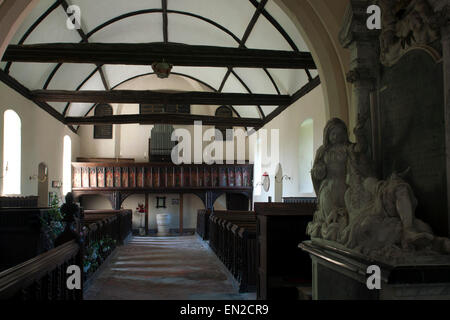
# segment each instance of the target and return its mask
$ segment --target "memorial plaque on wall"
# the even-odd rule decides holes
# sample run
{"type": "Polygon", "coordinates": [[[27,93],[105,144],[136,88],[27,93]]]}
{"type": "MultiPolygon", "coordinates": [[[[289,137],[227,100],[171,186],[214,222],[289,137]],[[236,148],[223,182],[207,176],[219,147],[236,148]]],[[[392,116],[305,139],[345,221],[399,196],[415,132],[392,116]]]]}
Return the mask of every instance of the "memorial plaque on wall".
{"type": "MultiPolygon", "coordinates": [[[[111,124],[107,124],[105,125],[94,125],[94,139],[112,139],[113,137],[113,125],[111,124]]],[[[109,116],[113,115],[113,110],[111,106],[107,104],[101,104],[95,107],[94,114],[96,116],[109,116]]]]}
{"type": "Polygon", "coordinates": [[[209,186],[211,185],[211,181],[210,172],[209,168],[206,168],[204,172],[204,174],[205,186],[209,186]]]}
{"type": "Polygon", "coordinates": [[[198,171],[198,186],[200,187],[204,186],[204,180],[203,182],[204,176],[203,174],[204,168],[199,168],[198,171]]]}
{"type": "Polygon", "coordinates": [[[154,168],[153,168],[152,172],[153,182],[153,187],[155,187],[155,188],[160,186],[159,180],[160,172],[160,168],[158,167],[154,168]]]}
{"type": "Polygon", "coordinates": [[[229,186],[234,186],[235,180],[235,173],[234,168],[228,168],[228,174],[229,186]]]}
{"type": "Polygon", "coordinates": [[[82,168],[82,182],[83,188],[88,188],[90,187],[89,182],[89,168],[82,168]]]}
{"type": "Polygon", "coordinates": [[[219,184],[218,169],[215,167],[213,167],[212,170],[211,178],[212,182],[212,186],[214,187],[219,186],[219,184]]]}
{"type": "Polygon", "coordinates": [[[111,188],[115,187],[114,186],[113,168],[107,168],[106,171],[106,187],[111,188]]]}
{"type": "Polygon", "coordinates": [[[144,180],[145,176],[144,173],[144,169],[143,167],[141,168],[137,168],[137,179],[136,184],[137,182],[137,187],[142,188],[144,185],[144,180]]]}
{"type": "Polygon", "coordinates": [[[133,167],[129,169],[129,177],[130,181],[129,186],[133,188],[137,187],[136,186],[136,169],[137,168],[133,167]]]}
{"type": "Polygon", "coordinates": [[[240,187],[241,185],[242,187],[242,175],[241,170],[240,168],[236,168],[236,178],[235,176],[236,186],[240,187]]]}
{"type": "Polygon", "coordinates": [[[114,170],[114,186],[116,187],[120,187],[121,185],[121,168],[119,167],[115,167],[114,170]]]}
{"type": "MultiPolygon", "coordinates": [[[[219,130],[221,133],[221,137],[216,133],[216,140],[221,141],[232,141],[233,139],[233,130],[232,132],[233,127],[225,126],[216,126],[216,130],[219,130]]],[[[233,113],[232,109],[227,106],[222,106],[218,108],[217,107],[215,114],[216,117],[220,117],[231,118],[233,117],[233,113]]]]}
{"type": "Polygon", "coordinates": [[[102,167],[97,169],[98,179],[97,178],[98,183],[98,187],[105,187],[105,168],[102,167]]]}
{"type": "Polygon", "coordinates": [[[128,169],[129,168],[125,167],[123,168],[122,169],[122,187],[129,187],[129,180],[128,169]]]}
{"type": "Polygon", "coordinates": [[[96,169],[94,168],[90,168],[89,170],[90,174],[89,172],[90,178],[90,187],[95,187],[93,188],[97,187],[97,178],[96,169]]]}
{"type": "Polygon", "coordinates": [[[153,104],[141,104],[140,107],[140,114],[144,114],[163,113],[178,113],[189,114],[191,113],[190,106],[185,104],[181,105],[173,105],[153,104]]]}
{"type": "Polygon", "coordinates": [[[191,173],[192,177],[192,185],[193,187],[197,187],[198,185],[198,168],[193,168],[191,173]]]}
{"type": "Polygon", "coordinates": [[[81,186],[81,174],[82,176],[81,169],[79,168],[77,168],[74,170],[73,187],[78,188],[82,187],[81,186]]]}
{"type": "Polygon", "coordinates": [[[152,168],[147,168],[146,171],[145,186],[147,187],[151,187],[152,185],[152,168]]]}
{"type": "Polygon", "coordinates": [[[405,54],[395,66],[383,68],[380,90],[380,112],[382,151],[382,162],[383,178],[387,178],[394,172],[401,172],[409,167],[410,171],[405,179],[412,187],[418,202],[415,216],[430,224],[434,231],[439,235],[444,236],[448,235],[448,225],[446,193],[447,187],[446,176],[445,139],[443,78],[443,71],[442,62],[437,63],[425,51],[415,50],[405,54]]]}
{"type": "Polygon", "coordinates": [[[174,168],[172,168],[168,170],[168,176],[167,187],[173,187],[177,186],[179,180],[176,177],[176,175],[179,173],[174,173],[174,168]]]}

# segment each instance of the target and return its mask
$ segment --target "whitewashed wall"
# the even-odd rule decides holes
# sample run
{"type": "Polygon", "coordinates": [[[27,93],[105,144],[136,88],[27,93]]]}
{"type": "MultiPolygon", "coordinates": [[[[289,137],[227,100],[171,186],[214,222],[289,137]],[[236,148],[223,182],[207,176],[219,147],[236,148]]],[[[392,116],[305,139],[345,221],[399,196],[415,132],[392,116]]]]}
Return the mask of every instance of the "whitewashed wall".
{"type": "MultiPolygon", "coordinates": [[[[151,194],[148,196],[149,202],[149,230],[157,230],[156,215],[161,213],[170,214],[171,218],[170,223],[170,228],[177,229],[179,228],[179,204],[172,204],[172,199],[180,199],[180,194],[151,194]],[[156,208],[156,196],[162,196],[166,197],[166,208],[156,208]]],[[[197,209],[204,209],[203,203],[197,196],[190,194],[185,194],[183,197],[183,225],[184,229],[195,229],[196,225],[197,209]]],[[[145,195],[132,195],[123,202],[123,208],[133,210],[133,229],[138,229],[140,225],[144,226],[145,220],[135,211],[139,203],[145,204],[145,195]]],[[[85,197],[82,204],[85,209],[111,209],[111,204],[106,197],[96,196],[92,196],[88,197],[85,197]]],[[[224,195],[217,199],[214,208],[217,210],[226,210],[226,202],[225,195],[224,195]]]]}
{"type": "MultiPolygon", "coordinates": [[[[300,150],[300,127],[305,120],[313,119],[313,154],[322,143],[323,129],[326,123],[325,106],[322,89],[320,85],[287,109],[263,128],[269,130],[274,129],[279,130],[279,162],[282,166],[283,174],[291,177],[291,180],[283,180],[282,183],[276,183],[274,178],[277,163],[272,163],[268,166],[262,166],[261,173],[268,172],[270,179],[270,188],[268,192],[261,190],[261,194],[254,194],[254,202],[267,202],[270,195],[275,202],[275,188],[279,188],[282,184],[282,197],[314,196],[314,192],[304,192],[304,179],[310,179],[309,175],[305,175],[311,168],[307,170],[300,170],[300,164],[299,155],[303,152],[308,152],[308,150],[300,150]]],[[[261,182],[261,176],[254,176],[255,183],[261,182]]],[[[269,140],[269,151],[271,145],[269,140]]]]}
{"type": "MultiPolygon", "coordinates": [[[[122,125],[114,125],[113,132],[113,139],[106,140],[102,139],[93,139],[93,126],[89,125],[80,127],[79,132],[82,143],[81,142],[80,157],[86,157],[115,158],[115,157],[128,158],[133,158],[138,162],[144,162],[148,161],[148,143],[153,125],[127,124],[122,125]]],[[[192,80],[173,75],[166,79],[155,79],[155,76],[147,76],[129,81],[117,87],[116,90],[169,90],[192,91],[208,91],[209,89],[198,83],[192,80]]],[[[139,114],[139,104],[112,104],[114,115],[123,114],[139,114]]],[[[217,106],[209,106],[191,105],[191,114],[200,114],[213,116],[217,106]]],[[[236,147],[232,153],[226,153],[226,144],[230,144],[230,141],[223,144],[223,151],[224,159],[237,159],[237,154],[236,147]]],[[[179,126],[175,125],[174,128],[186,128],[194,139],[194,126],[179,126]]],[[[246,153],[244,157],[248,160],[248,148],[246,148],[246,153]]],[[[210,126],[204,126],[203,131],[213,127],[210,126]]],[[[203,142],[203,146],[207,146],[210,142],[203,142]]],[[[194,146],[192,143],[192,157],[194,154],[194,146]]],[[[89,115],[93,116],[93,109],[89,115]]]]}
{"type": "MultiPolygon", "coordinates": [[[[80,143],[80,138],[60,122],[55,119],[36,105],[2,83],[0,82],[0,160],[1,168],[3,168],[3,122],[4,112],[9,109],[14,110],[20,117],[22,126],[21,181],[21,193],[26,196],[31,195],[37,195],[37,190],[38,184],[37,180],[29,180],[30,176],[37,174],[39,163],[43,162],[48,165],[49,182],[49,192],[60,192],[60,190],[51,188],[51,180],[57,180],[62,181],[63,149],[63,140],[65,135],[69,135],[72,141],[72,159],[74,160],[79,153],[80,143]]],[[[4,185],[0,180],[0,191],[4,185]]]]}

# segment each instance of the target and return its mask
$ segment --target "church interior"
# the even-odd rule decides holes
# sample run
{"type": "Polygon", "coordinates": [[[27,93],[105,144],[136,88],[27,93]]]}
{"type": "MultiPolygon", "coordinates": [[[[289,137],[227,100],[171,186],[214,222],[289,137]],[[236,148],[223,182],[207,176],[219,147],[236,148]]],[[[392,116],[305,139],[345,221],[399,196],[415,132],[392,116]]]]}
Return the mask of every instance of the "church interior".
{"type": "Polygon", "coordinates": [[[0,300],[71,300],[409,300],[450,299],[450,5],[446,0],[55,0],[0,0],[0,275],[0,300]]]}

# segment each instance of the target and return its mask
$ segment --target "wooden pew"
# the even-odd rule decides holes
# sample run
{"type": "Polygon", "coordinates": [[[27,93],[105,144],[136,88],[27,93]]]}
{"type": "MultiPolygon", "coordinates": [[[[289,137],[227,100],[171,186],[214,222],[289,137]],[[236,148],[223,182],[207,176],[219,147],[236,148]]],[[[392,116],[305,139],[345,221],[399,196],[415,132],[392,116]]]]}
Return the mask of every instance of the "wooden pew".
{"type": "Polygon", "coordinates": [[[223,248],[225,241],[225,235],[224,230],[226,222],[256,222],[256,216],[254,212],[244,211],[214,211],[210,217],[210,245],[213,251],[221,258],[223,254],[223,248]]]}
{"type": "Polygon", "coordinates": [[[201,209],[197,211],[197,224],[196,231],[199,236],[204,240],[209,240],[209,218],[211,214],[211,210],[207,209],[201,209]]]}
{"type": "Polygon", "coordinates": [[[310,198],[305,199],[295,198],[295,201],[284,203],[254,203],[258,223],[257,232],[257,255],[258,267],[257,298],[262,300],[281,299],[298,299],[298,287],[310,287],[312,273],[310,256],[298,248],[299,243],[308,239],[306,232],[306,226],[312,220],[316,207],[316,201],[310,198]]]}
{"type": "Polygon", "coordinates": [[[0,208],[0,271],[7,269],[34,257],[44,252],[46,239],[42,230],[42,225],[41,220],[48,212],[48,208],[17,208],[0,208]]]}
{"type": "Polygon", "coordinates": [[[256,216],[254,212],[246,211],[214,211],[210,217],[210,246],[215,253],[228,269],[235,278],[239,284],[239,292],[245,292],[256,289],[256,216]]]}
{"type": "Polygon", "coordinates": [[[15,197],[7,196],[0,196],[0,208],[34,208],[38,207],[38,196],[15,197]]]}

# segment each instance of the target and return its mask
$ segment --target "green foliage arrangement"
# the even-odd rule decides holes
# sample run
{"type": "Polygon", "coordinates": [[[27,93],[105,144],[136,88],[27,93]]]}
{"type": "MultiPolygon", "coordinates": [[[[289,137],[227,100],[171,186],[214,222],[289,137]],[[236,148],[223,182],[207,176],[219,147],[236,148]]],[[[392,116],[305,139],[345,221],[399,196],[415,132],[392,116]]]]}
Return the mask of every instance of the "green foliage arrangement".
{"type": "Polygon", "coordinates": [[[46,235],[47,241],[46,246],[48,250],[54,247],[54,242],[59,235],[64,231],[65,225],[63,221],[64,217],[60,210],[60,200],[55,193],[51,200],[50,209],[47,214],[41,217],[41,224],[44,234],[46,235]]]}
{"type": "Polygon", "coordinates": [[[100,240],[92,242],[86,249],[84,259],[84,273],[91,273],[95,272],[105,259],[109,256],[116,246],[117,241],[108,236],[106,236],[100,240]]]}

